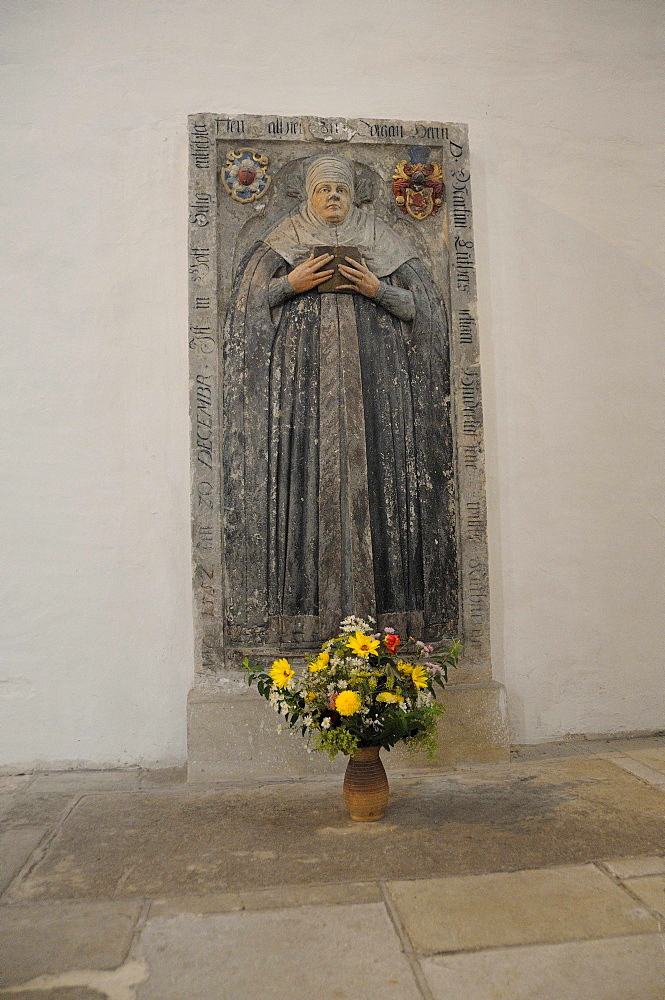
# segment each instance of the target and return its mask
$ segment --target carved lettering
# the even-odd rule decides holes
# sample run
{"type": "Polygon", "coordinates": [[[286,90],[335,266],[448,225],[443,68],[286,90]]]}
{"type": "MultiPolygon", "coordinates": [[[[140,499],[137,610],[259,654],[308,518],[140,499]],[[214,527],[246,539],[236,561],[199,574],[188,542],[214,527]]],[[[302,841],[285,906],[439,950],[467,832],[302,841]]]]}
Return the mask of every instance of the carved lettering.
{"type": "Polygon", "coordinates": [[[196,283],[203,281],[211,269],[211,252],[210,248],[196,247],[189,250],[189,275],[191,280],[196,283]]]}
{"type": "Polygon", "coordinates": [[[476,329],[476,321],[468,309],[459,310],[458,322],[459,332],[459,339],[462,344],[472,344],[473,342],[476,329]]]}
{"type": "Polygon", "coordinates": [[[465,228],[470,225],[471,209],[468,200],[470,196],[470,191],[469,187],[470,175],[467,170],[461,169],[452,173],[453,180],[452,193],[452,204],[454,225],[458,228],[465,228]]]}
{"type": "Polygon", "coordinates": [[[196,435],[197,457],[200,462],[208,468],[212,468],[213,422],[211,376],[198,375],[196,382],[196,397],[197,401],[196,420],[196,435]]]}
{"type": "Polygon", "coordinates": [[[354,129],[350,128],[345,119],[311,119],[309,122],[309,131],[314,138],[329,142],[338,142],[349,141],[356,134],[354,129]]]}
{"type": "Polygon", "coordinates": [[[467,646],[472,645],[477,646],[482,643],[483,631],[482,627],[476,626],[469,629],[465,637],[465,643],[467,646]]]}
{"type": "Polygon", "coordinates": [[[447,128],[439,126],[427,126],[421,123],[417,123],[413,131],[409,137],[423,140],[436,141],[440,141],[447,138],[448,132],[447,128]]]}
{"type": "Polygon", "coordinates": [[[268,123],[267,130],[269,134],[276,135],[301,135],[303,131],[301,122],[285,120],[281,118],[277,118],[268,123]]]}
{"type": "Polygon", "coordinates": [[[361,119],[359,122],[360,127],[357,133],[364,137],[391,138],[404,138],[405,134],[403,126],[398,123],[392,123],[388,124],[382,123],[371,123],[361,119]]]}
{"type": "Polygon", "coordinates": [[[216,648],[216,642],[214,636],[203,634],[202,639],[201,654],[203,667],[214,667],[216,664],[216,658],[215,654],[216,648]]]}
{"type": "Polygon", "coordinates": [[[210,510],[213,510],[213,502],[212,497],[213,489],[212,485],[209,481],[205,480],[199,483],[197,489],[199,507],[203,507],[210,510]]]}
{"type": "Polygon", "coordinates": [[[210,354],[214,352],[216,348],[216,343],[214,334],[210,326],[195,325],[189,327],[189,346],[190,350],[194,350],[198,349],[202,354],[210,354]]]}
{"type": "Polygon", "coordinates": [[[238,119],[217,119],[218,125],[218,130],[222,131],[229,135],[244,135],[245,131],[245,121],[238,119]]]}
{"type": "MultiPolygon", "coordinates": [[[[198,533],[197,548],[203,551],[210,551],[213,547],[213,528],[210,526],[199,526],[198,533]]],[[[214,574],[212,573],[206,574],[211,576],[214,574]]]]}
{"type": "Polygon", "coordinates": [[[466,468],[476,469],[480,452],[480,446],[478,442],[473,442],[475,443],[463,445],[464,464],[466,468]]]}
{"type": "Polygon", "coordinates": [[[467,538],[472,541],[483,541],[485,537],[485,513],[484,506],[480,500],[472,500],[466,502],[467,514],[467,538]]]}
{"type": "Polygon", "coordinates": [[[454,243],[456,264],[457,282],[457,288],[462,291],[469,292],[471,288],[471,280],[474,273],[475,263],[473,252],[474,245],[472,241],[468,240],[463,240],[457,235],[454,243]]]}
{"type": "Polygon", "coordinates": [[[194,122],[190,134],[190,151],[196,168],[201,169],[206,169],[210,167],[210,159],[211,141],[205,122],[194,122]]]}
{"type": "Polygon", "coordinates": [[[450,139],[449,144],[450,151],[453,158],[458,158],[462,156],[464,151],[464,147],[450,139]]]}
{"type": "MultiPolygon", "coordinates": [[[[215,617],[215,601],[217,590],[212,582],[214,579],[214,570],[207,570],[203,567],[200,567],[204,575],[200,585],[201,614],[210,617],[215,617]]],[[[209,532],[210,542],[210,548],[212,548],[212,528],[202,530],[209,532]]]]}
{"type": "Polygon", "coordinates": [[[194,308],[198,310],[207,310],[211,308],[211,301],[210,297],[195,297],[194,308]]]}
{"type": "Polygon", "coordinates": [[[190,215],[189,216],[189,221],[191,225],[195,225],[202,228],[209,224],[212,204],[211,194],[197,193],[194,199],[194,203],[189,206],[190,215]]]}
{"type": "Polygon", "coordinates": [[[477,435],[480,429],[481,420],[480,382],[479,373],[476,369],[463,369],[461,380],[462,398],[462,429],[465,434],[477,435]]]}

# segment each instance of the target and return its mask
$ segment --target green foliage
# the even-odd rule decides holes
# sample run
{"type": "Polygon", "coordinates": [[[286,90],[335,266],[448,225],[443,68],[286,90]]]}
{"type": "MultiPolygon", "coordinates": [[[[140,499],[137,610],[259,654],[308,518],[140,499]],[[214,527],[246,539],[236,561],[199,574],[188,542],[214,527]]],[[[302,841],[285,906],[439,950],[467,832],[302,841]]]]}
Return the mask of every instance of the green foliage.
{"type": "Polygon", "coordinates": [[[402,740],[411,750],[425,750],[431,758],[435,753],[437,722],[443,711],[436,703],[436,690],[445,688],[449,670],[457,665],[462,645],[456,640],[448,647],[435,648],[412,638],[403,641],[390,629],[377,633],[373,622],[350,617],[342,621],[340,634],[324,643],[303,673],[296,674],[287,659],[275,660],[269,672],[252,666],[246,657],[242,662],[249,686],[256,684],[257,690],[286,721],[290,727],[297,727],[310,741],[313,749],[326,752],[332,760],[339,753],[352,754],[360,746],[380,746],[388,750],[402,740]]]}
{"type": "Polygon", "coordinates": [[[360,745],[359,738],[343,727],[315,731],[312,748],[326,752],[331,760],[334,760],[338,753],[343,753],[350,756],[357,750],[360,745]]]}

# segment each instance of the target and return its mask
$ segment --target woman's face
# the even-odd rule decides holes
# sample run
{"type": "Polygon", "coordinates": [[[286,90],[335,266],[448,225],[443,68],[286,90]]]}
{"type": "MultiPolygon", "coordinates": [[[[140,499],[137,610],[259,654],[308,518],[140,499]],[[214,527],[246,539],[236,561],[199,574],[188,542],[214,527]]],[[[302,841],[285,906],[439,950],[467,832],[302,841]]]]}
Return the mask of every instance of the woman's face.
{"type": "Polygon", "coordinates": [[[311,198],[312,207],[323,220],[330,223],[341,223],[348,213],[351,206],[351,192],[349,186],[342,182],[320,182],[315,188],[311,198]]]}

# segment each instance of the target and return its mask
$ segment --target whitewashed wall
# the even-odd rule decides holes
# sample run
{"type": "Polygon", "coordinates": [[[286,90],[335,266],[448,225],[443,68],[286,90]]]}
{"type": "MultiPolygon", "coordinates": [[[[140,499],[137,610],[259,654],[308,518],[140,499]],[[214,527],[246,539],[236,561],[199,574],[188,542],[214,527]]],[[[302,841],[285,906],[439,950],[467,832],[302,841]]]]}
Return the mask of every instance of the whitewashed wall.
{"type": "Polygon", "coordinates": [[[171,764],[185,760],[185,700],[193,675],[190,612],[186,352],[186,115],[197,111],[335,115],[456,120],[470,123],[485,403],[495,673],[507,686],[515,739],[532,743],[573,733],[663,728],[663,345],[661,176],[662,4],[659,0],[546,0],[259,2],[253,5],[220,0],[5,0],[0,11],[3,59],[2,222],[2,438],[0,763],[171,764]]]}

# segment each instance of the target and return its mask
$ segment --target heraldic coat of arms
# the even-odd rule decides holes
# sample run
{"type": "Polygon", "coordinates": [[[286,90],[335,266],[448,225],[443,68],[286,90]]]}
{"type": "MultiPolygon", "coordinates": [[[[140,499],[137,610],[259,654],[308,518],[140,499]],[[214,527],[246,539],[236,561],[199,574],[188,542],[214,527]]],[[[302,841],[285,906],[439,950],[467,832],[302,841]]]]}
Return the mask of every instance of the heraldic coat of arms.
{"type": "Polygon", "coordinates": [[[441,166],[434,162],[411,162],[402,159],[395,167],[392,185],[396,203],[402,212],[409,215],[416,220],[421,221],[438,212],[443,202],[443,178],[441,166]]]}
{"type": "Polygon", "coordinates": [[[271,182],[271,178],[267,171],[269,160],[268,156],[252,149],[244,148],[237,151],[228,151],[226,163],[222,171],[222,182],[229,195],[236,201],[247,204],[257,200],[266,192],[271,182]]]}

